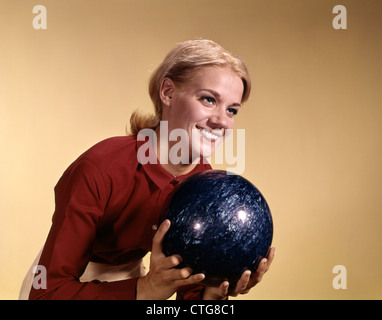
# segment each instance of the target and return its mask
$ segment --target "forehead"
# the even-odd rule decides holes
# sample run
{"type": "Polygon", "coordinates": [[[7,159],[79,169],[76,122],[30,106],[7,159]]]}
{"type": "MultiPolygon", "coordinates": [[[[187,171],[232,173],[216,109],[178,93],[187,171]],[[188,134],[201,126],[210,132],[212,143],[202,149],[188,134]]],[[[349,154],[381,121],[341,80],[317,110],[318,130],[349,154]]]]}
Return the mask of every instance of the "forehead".
{"type": "Polygon", "coordinates": [[[240,103],[243,93],[244,89],[244,85],[242,79],[229,67],[205,67],[198,70],[185,85],[191,90],[197,91],[206,89],[208,90],[212,90],[218,93],[223,97],[236,100],[240,103]]]}

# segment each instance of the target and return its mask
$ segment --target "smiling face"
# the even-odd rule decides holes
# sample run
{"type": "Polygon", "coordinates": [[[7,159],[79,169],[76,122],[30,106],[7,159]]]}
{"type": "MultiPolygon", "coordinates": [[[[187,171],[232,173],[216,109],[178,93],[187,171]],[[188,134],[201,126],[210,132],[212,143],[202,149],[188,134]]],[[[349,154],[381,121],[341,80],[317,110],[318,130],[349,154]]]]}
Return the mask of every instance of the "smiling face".
{"type": "MultiPolygon", "coordinates": [[[[197,72],[187,83],[175,83],[171,80],[167,78],[163,80],[160,93],[163,106],[162,121],[168,121],[168,128],[169,132],[175,129],[184,129],[188,134],[190,143],[189,147],[190,149],[189,154],[199,158],[200,156],[207,157],[211,156],[214,152],[217,145],[223,141],[227,129],[233,129],[234,125],[234,117],[239,111],[243,94],[244,86],[240,77],[229,67],[204,67],[197,72]]],[[[169,141],[169,149],[177,142],[169,141]]],[[[190,158],[191,161],[195,160],[190,158]]]]}

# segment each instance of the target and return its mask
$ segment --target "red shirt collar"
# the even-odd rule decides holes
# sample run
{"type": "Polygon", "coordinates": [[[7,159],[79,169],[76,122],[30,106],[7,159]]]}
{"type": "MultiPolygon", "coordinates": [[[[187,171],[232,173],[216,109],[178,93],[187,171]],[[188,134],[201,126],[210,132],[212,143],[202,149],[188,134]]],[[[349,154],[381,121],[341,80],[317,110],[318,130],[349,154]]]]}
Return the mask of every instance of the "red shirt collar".
{"type": "MultiPolygon", "coordinates": [[[[211,170],[212,168],[206,159],[201,157],[199,162],[193,170],[187,174],[175,177],[166,171],[160,164],[158,159],[154,156],[152,158],[154,159],[149,159],[149,162],[145,164],[141,164],[138,150],[145,150],[145,148],[141,149],[139,148],[147,142],[147,140],[143,141],[139,141],[137,138],[137,155],[138,161],[142,166],[149,178],[162,190],[166,188],[170,183],[177,183],[197,172],[208,170],[211,170]]],[[[150,150],[152,155],[155,155],[155,152],[152,152],[154,150],[150,150]]],[[[150,147],[152,148],[152,144],[150,147]]]]}

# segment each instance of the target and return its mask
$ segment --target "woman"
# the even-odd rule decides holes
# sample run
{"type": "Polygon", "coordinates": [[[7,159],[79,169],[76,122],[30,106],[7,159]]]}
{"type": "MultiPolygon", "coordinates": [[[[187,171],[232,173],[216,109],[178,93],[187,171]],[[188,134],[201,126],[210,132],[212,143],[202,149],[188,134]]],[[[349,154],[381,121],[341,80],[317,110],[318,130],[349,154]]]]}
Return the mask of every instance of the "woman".
{"type": "Polygon", "coordinates": [[[56,206],[52,226],[38,264],[45,267],[47,271],[46,287],[32,286],[29,299],[166,299],[178,292],[178,299],[226,299],[228,294],[235,295],[245,293],[259,281],[268,269],[274,254],[273,250],[261,262],[257,270],[251,278],[249,271],[244,272],[236,287],[228,290],[229,284],[226,280],[218,287],[204,287],[199,284],[204,278],[204,274],[193,274],[189,268],[176,269],[182,258],[176,255],[166,257],[162,251],[162,242],[165,234],[170,227],[170,222],[164,218],[161,210],[168,196],[179,182],[195,172],[212,169],[204,159],[214,152],[215,145],[224,139],[225,130],[233,128],[234,118],[244,101],[248,98],[250,90],[250,80],[243,62],[212,41],[203,40],[181,42],[170,52],[151,78],[149,91],[155,107],[155,116],[145,117],[135,113],[131,117],[131,136],[110,138],[99,143],[80,156],[65,172],[54,189],[56,206]],[[140,153],[147,142],[139,138],[142,129],[152,129],[157,139],[153,147],[159,164],[154,162],[140,163],[140,153]],[[179,129],[186,134],[187,149],[181,148],[182,161],[172,161],[175,154],[170,152],[178,142],[163,136],[161,128],[165,123],[169,133],[179,129]],[[148,251],[152,251],[149,270],[146,274],[141,260],[148,251]]]}

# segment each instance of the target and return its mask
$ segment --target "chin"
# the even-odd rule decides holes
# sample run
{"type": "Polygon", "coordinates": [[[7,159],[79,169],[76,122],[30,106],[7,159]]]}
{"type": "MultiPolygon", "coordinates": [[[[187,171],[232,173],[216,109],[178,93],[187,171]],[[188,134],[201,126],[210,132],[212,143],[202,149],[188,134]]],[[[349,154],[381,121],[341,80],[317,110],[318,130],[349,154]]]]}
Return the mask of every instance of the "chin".
{"type": "Polygon", "coordinates": [[[208,158],[212,156],[215,152],[216,147],[220,145],[223,141],[224,139],[225,138],[221,137],[216,140],[212,140],[206,139],[203,137],[198,136],[194,137],[193,135],[192,140],[192,158],[195,159],[202,157],[204,158],[208,158]]]}
{"type": "Polygon", "coordinates": [[[203,150],[203,152],[199,155],[203,158],[209,158],[214,154],[215,150],[203,150]]]}
{"type": "Polygon", "coordinates": [[[211,157],[214,153],[215,152],[215,148],[214,144],[210,145],[206,145],[202,144],[201,146],[200,144],[200,148],[193,148],[192,153],[194,159],[202,157],[203,158],[207,158],[211,157]]]}

